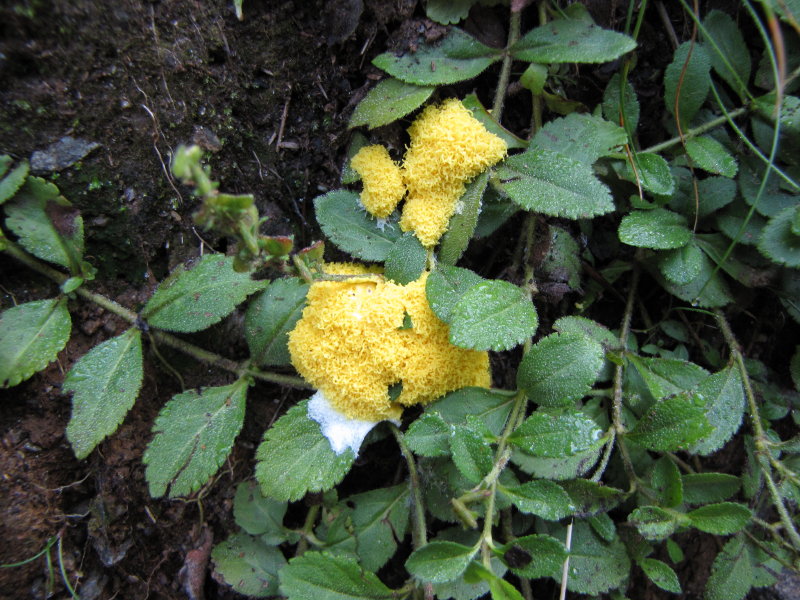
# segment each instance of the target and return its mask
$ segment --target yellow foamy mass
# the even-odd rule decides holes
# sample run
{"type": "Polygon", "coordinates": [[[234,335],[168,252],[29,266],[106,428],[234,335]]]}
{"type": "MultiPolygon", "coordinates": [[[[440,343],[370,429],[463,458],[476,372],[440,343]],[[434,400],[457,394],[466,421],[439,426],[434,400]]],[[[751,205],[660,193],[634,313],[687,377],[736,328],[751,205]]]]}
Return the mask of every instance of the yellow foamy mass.
{"type": "Polygon", "coordinates": [[[399,285],[353,265],[327,264],[325,273],[366,276],[342,281],[317,281],[311,285],[302,317],[289,335],[289,348],[293,365],[306,380],[322,392],[335,408],[350,418],[374,421],[399,418],[403,406],[430,402],[453,390],[468,386],[490,387],[488,353],[455,347],[449,341],[449,328],[431,310],[425,295],[426,273],[409,285],[399,285]],[[389,386],[402,383],[402,390],[395,403],[390,400],[389,386]],[[406,315],[410,317],[411,328],[403,328],[406,315]]]}
{"type": "Polygon", "coordinates": [[[379,145],[372,145],[361,148],[351,161],[352,168],[360,175],[363,185],[361,196],[362,203],[368,212],[378,218],[386,218],[391,214],[405,194],[405,187],[399,165],[392,160],[386,148],[379,145]]]}

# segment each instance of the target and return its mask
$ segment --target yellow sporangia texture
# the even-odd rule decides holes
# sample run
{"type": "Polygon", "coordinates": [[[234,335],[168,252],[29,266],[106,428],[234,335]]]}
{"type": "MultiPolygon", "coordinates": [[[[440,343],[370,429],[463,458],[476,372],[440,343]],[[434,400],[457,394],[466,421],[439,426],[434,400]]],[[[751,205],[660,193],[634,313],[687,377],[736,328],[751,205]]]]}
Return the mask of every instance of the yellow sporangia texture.
{"type": "Polygon", "coordinates": [[[385,218],[389,216],[403,197],[406,191],[399,165],[392,160],[386,148],[379,145],[372,145],[361,148],[351,161],[352,168],[360,175],[363,185],[361,196],[362,203],[368,212],[378,218],[385,218]]]}
{"type": "Polygon", "coordinates": [[[409,129],[410,143],[402,168],[404,181],[408,191],[400,223],[403,231],[413,231],[424,246],[430,247],[436,244],[445,231],[450,219],[456,211],[457,201],[464,192],[466,183],[489,167],[500,161],[506,155],[507,147],[502,139],[488,132],[482,124],[456,99],[449,99],[440,105],[427,107],[409,129]]]}
{"type": "Polygon", "coordinates": [[[357,265],[327,264],[324,271],[329,274],[365,275],[365,277],[340,281],[317,281],[311,285],[302,317],[289,335],[289,348],[293,365],[308,382],[321,391],[333,406],[348,417],[373,421],[399,418],[403,406],[430,402],[453,390],[468,386],[491,386],[488,353],[455,347],[449,341],[449,328],[431,310],[425,295],[426,272],[419,279],[405,286],[396,284],[357,265]],[[389,399],[389,387],[402,382],[402,391],[395,404],[389,399]],[[406,315],[410,316],[411,328],[403,328],[406,315]]]}

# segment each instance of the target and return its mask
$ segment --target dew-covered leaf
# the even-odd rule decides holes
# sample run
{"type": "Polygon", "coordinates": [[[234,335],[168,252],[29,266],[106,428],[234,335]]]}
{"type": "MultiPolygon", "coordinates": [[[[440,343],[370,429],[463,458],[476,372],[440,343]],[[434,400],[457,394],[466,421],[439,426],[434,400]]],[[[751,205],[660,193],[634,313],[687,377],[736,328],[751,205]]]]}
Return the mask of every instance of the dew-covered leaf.
{"type": "Polygon", "coordinates": [[[696,364],[688,361],[668,358],[646,358],[630,354],[627,358],[642,378],[651,394],[656,399],[692,390],[710,375],[708,371],[696,364]]]}
{"type": "Polygon", "coordinates": [[[387,254],[385,260],[385,277],[401,285],[405,285],[419,279],[426,266],[427,260],[427,252],[418,239],[411,231],[402,235],[394,244],[387,254]]]}
{"type": "Polygon", "coordinates": [[[674,511],[670,511],[656,506],[641,506],[633,511],[628,518],[628,522],[634,525],[642,536],[648,540],[654,541],[663,539],[675,532],[680,525],[685,524],[687,520],[681,514],[674,511]]]}
{"type": "Polygon", "coordinates": [[[450,441],[450,446],[453,462],[464,477],[472,484],[477,484],[486,476],[493,466],[493,453],[490,445],[485,442],[483,436],[471,428],[464,426],[454,426],[450,441]]]}
{"type": "Polygon", "coordinates": [[[657,587],[679,595],[682,591],[678,578],[674,570],[664,562],[657,559],[649,558],[643,558],[638,564],[647,576],[657,587]]]}
{"type": "Polygon", "coordinates": [[[692,526],[705,532],[717,535],[728,535],[740,531],[750,520],[752,516],[750,509],[740,503],[726,502],[707,505],[691,511],[687,515],[691,521],[692,526]]]}
{"type": "Polygon", "coordinates": [[[413,576],[422,581],[433,583],[442,583],[452,581],[459,577],[466,569],[478,549],[453,542],[445,541],[434,541],[416,550],[410,555],[405,564],[406,568],[413,576]]]}
{"type": "Polygon", "coordinates": [[[574,509],[569,495],[557,484],[551,481],[539,479],[527,482],[520,485],[507,487],[500,485],[498,488],[501,494],[513,503],[523,513],[532,514],[547,520],[557,521],[571,514],[574,509]]]}
{"type": "Polygon", "coordinates": [[[710,87],[710,78],[711,60],[706,49],[703,45],[687,41],[680,45],[674,54],[672,62],[667,66],[664,76],[664,97],[667,110],[675,117],[676,98],[682,126],[685,131],[691,121],[705,101],[710,87]]]}
{"type": "Polygon", "coordinates": [[[625,127],[632,135],[636,130],[638,125],[640,113],[640,106],[634,89],[630,82],[626,80],[622,94],[620,88],[620,73],[615,73],[609,81],[604,92],[602,107],[603,116],[613,123],[621,124],[624,111],[625,127]]]}
{"type": "Polygon", "coordinates": [[[226,459],[243,424],[247,384],[243,378],[230,385],[188,391],[175,396],[161,409],[153,427],[155,435],[148,445],[143,457],[146,468],[145,474],[151,497],[161,497],[169,490],[169,498],[187,495],[199,489],[218,469],[226,459]]]}
{"type": "Polygon", "coordinates": [[[485,171],[466,186],[466,190],[458,201],[456,212],[450,220],[447,231],[443,235],[439,245],[438,256],[440,261],[445,264],[454,265],[462,256],[474,234],[481,208],[482,198],[488,184],[489,176],[489,171],[485,171]]]}
{"type": "Polygon", "coordinates": [[[502,58],[501,50],[488,47],[460,29],[453,28],[445,37],[432,44],[422,44],[416,52],[409,52],[399,56],[392,53],[384,53],[373,59],[372,63],[396,78],[409,83],[425,86],[433,86],[453,83],[470,79],[477,76],[493,63],[502,58]]]}
{"type": "Polygon", "coordinates": [[[662,451],[685,450],[702,437],[710,433],[713,429],[706,417],[705,404],[702,400],[688,393],[683,393],[660,400],[642,417],[631,431],[625,434],[626,438],[649,450],[662,451]]]}
{"type": "Polygon", "coordinates": [[[534,335],[538,326],[538,315],[532,302],[519,287],[505,281],[497,280],[481,281],[473,286],[461,296],[449,315],[450,333],[450,340],[454,345],[475,350],[507,350],[520,344],[534,335]]]}
{"type": "Polygon", "coordinates": [[[708,472],[710,473],[690,473],[682,476],[684,500],[685,504],[706,504],[724,501],[736,494],[741,486],[740,478],[729,474],[708,472]]]}
{"type": "Polygon", "coordinates": [[[394,592],[380,581],[377,576],[362,569],[354,559],[320,552],[308,552],[291,560],[280,572],[280,592],[290,600],[388,600],[395,597],[394,592]]]}
{"type": "Polygon", "coordinates": [[[287,412],[266,432],[257,452],[256,478],[264,495],[282,501],[297,501],[308,492],[324,491],[334,486],[347,474],[355,458],[352,450],[348,449],[338,456],[333,450],[328,439],[323,436],[319,424],[308,417],[307,410],[308,401],[302,401],[287,412]]]}
{"type": "Polygon", "coordinates": [[[548,122],[538,131],[531,141],[531,148],[550,150],[583,163],[591,165],[601,157],[615,151],[627,142],[627,136],[624,130],[620,126],[593,115],[574,112],[568,115],[548,122]]]}
{"type": "Polygon", "coordinates": [[[317,219],[324,233],[338,248],[362,260],[382,262],[402,234],[400,228],[395,219],[390,218],[382,226],[366,212],[360,202],[358,194],[345,190],[336,190],[316,198],[314,202],[317,219]]]}
{"type": "Polygon", "coordinates": [[[278,573],[286,565],[286,561],[280,549],[246,533],[240,532],[229,537],[224,541],[216,545],[212,551],[211,556],[216,574],[236,591],[247,596],[261,598],[275,596],[278,592],[278,573]]]}
{"type": "Polygon", "coordinates": [[[437,412],[426,412],[411,424],[405,434],[405,441],[409,448],[418,455],[432,457],[450,455],[450,444],[451,426],[443,420],[437,412]]]}
{"type": "Polygon", "coordinates": [[[687,140],[685,144],[686,150],[689,156],[698,167],[710,173],[720,175],[731,178],[735,176],[738,169],[738,165],[736,160],[724,146],[711,136],[702,136],[687,140]]]}
{"type": "Polygon", "coordinates": [[[568,408],[561,411],[538,410],[529,416],[511,435],[507,440],[513,445],[531,456],[555,458],[573,455],[592,448],[603,436],[603,431],[593,419],[582,412],[573,408],[568,408]]]}
{"type": "Polygon", "coordinates": [[[690,283],[699,276],[702,268],[702,252],[694,241],[690,241],[688,244],[682,247],[664,251],[658,254],[658,267],[662,275],[669,281],[677,285],[685,285],[690,283]]]}
{"type": "Polygon", "coordinates": [[[368,572],[375,572],[385,564],[395,553],[398,542],[402,542],[408,528],[410,507],[408,485],[402,484],[395,486],[371,490],[348,498],[346,502],[354,507],[351,517],[357,549],[361,564],[368,572]]]}
{"type": "Polygon", "coordinates": [[[249,534],[259,536],[264,543],[271,545],[277,545],[286,540],[286,535],[283,525],[283,520],[287,510],[287,503],[263,496],[256,482],[246,481],[239,484],[234,499],[233,511],[236,524],[249,534]]]}
{"type": "Polygon", "coordinates": [[[753,157],[742,157],[741,166],[737,180],[739,190],[746,203],[751,206],[755,205],[759,214],[768,217],[774,217],[789,208],[797,205],[798,199],[797,194],[790,194],[781,189],[782,180],[775,172],[770,170],[767,176],[767,165],[753,157]],[[762,180],[767,177],[767,182],[762,190],[762,180]]]}
{"type": "Polygon", "coordinates": [[[168,278],[162,281],[142,311],[142,316],[149,325],[167,330],[181,332],[193,332],[205,329],[226,317],[249,295],[265,287],[266,282],[252,280],[249,273],[239,273],[234,268],[234,257],[217,254],[211,254],[202,257],[193,264],[188,266],[184,264],[175,269],[168,278]]]}
{"type": "Polygon", "coordinates": [[[659,495],[659,504],[665,507],[673,508],[679,506],[683,501],[683,485],[679,469],[673,461],[667,456],[663,456],[654,463],[650,476],[650,483],[653,490],[659,495]]]}
{"type": "Polygon", "coordinates": [[[604,348],[614,349],[619,347],[619,338],[607,328],[601,324],[584,317],[574,316],[566,316],[558,318],[553,324],[553,329],[560,333],[571,333],[587,337],[599,343],[604,348]]]}
{"type": "Polygon", "coordinates": [[[521,451],[515,451],[512,456],[512,462],[518,466],[521,470],[533,477],[557,481],[562,481],[572,479],[586,475],[598,461],[604,442],[600,441],[594,446],[588,449],[570,456],[555,458],[535,457],[521,451]]]}
{"type": "Polygon", "coordinates": [[[745,98],[751,71],[751,65],[750,52],[738,27],[732,18],[728,14],[716,9],[710,11],[702,21],[706,31],[704,35],[708,51],[714,71],[736,91],[740,97],[745,98]]]}
{"type": "MultiPolygon", "coordinates": [[[[29,164],[25,161],[21,163],[0,181],[0,205],[4,204],[7,200],[13,197],[26,180],[29,170],[29,164]]],[[[2,178],[4,172],[0,174],[2,178]]]]}
{"type": "Polygon", "coordinates": [[[27,302],[0,312],[0,387],[7,388],[15,386],[46,367],[66,345],[71,331],[71,321],[66,298],[27,302]]]}
{"type": "Polygon", "coordinates": [[[548,535],[528,535],[514,540],[499,548],[498,552],[503,556],[505,562],[513,573],[519,576],[532,579],[548,576],[556,572],[563,564],[569,553],[562,542],[548,535]]]}
{"type": "Polygon", "coordinates": [[[509,157],[495,170],[500,186],[511,199],[525,209],[551,216],[573,219],[591,218],[613,211],[614,205],[609,189],[595,177],[591,166],[550,150],[537,148],[509,157]]]}
{"type": "Polygon", "coordinates": [[[675,189],[675,181],[668,165],[664,158],[657,154],[646,152],[639,152],[633,158],[633,166],[630,160],[625,160],[618,170],[620,177],[629,181],[640,184],[643,189],[657,195],[671,195],[675,189]]]}
{"type": "Polygon", "coordinates": [[[706,584],[705,596],[706,600],[743,600],[754,583],[755,575],[751,558],[742,536],[736,536],[727,541],[721,552],[717,555],[712,565],[711,574],[706,584]]]}
{"type": "Polygon", "coordinates": [[[699,275],[689,283],[684,285],[678,285],[666,279],[655,269],[651,272],[668,292],[685,301],[700,307],[722,307],[734,300],[722,273],[715,271],[715,265],[704,251],[702,255],[699,275]]]}
{"type": "Polygon", "coordinates": [[[800,236],[794,232],[793,227],[800,215],[800,203],[796,206],[789,207],[768,221],[762,231],[758,241],[758,248],[762,253],[773,261],[791,268],[800,268],[800,236]]]}
{"type": "Polygon", "coordinates": [[[427,406],[424,414],[436,414],[446,423],[453,425],[468,425],[468,417],[478,418],[491,434],[499,436],[509,416],[514,403],[514,396],[506,392],[477,387],[465,387],[450,393],[441,399],[427,406]]]}
{"type": "Polygon", "coordinates": [[[435,87],[415,85],[393,78],[389,78],[380,82],[366,94],[356,107],[347,126],[351,128],[367,125],[371,129],[391,123],[413,111],[424,103],[434,91],[435,87]]]}
{"type": "Polygon", "coordinates": [[[275,279],[263,292],[250,303],[245,316],[245,337],[249,347],[252,361],[256,366],[283,365],[289,364],[290,360],[288,348],[288,334],[294,327],[302,314],[309,286],[297,278],[275,279]]]}
{"type": "Polygon", "coordinates": [[[635,210],[624,216],[620,224],[618,232],[620,241],[632,246],[655,249],[668,249],[679,248],[688,244],[692,236],[686,220],[683,216],[663,208],[657,208],[652,210],[635,210]]]}
{"type": "Polygon", "coordinates": [[[617,32],[601,28],[589,20],[579,19],[558,19],[533,29],[517,41],[511,49],[512,56],[518,60],[537,63],[596,63],[607,62],[618,58],[636,47],[636,42],[628,36],[617,32]]]}
{"type": "Polygon", "coordinates": [[[720,449],[738,430],[742,422],[746,403],[740,372],[734,365],[726,368],[721,371],[710,376],[700,384],[695,392],[705,403],[706,416],[713,429],[711,433],[699,439],[690,449],[691,453],[707,456],[720,449]]]}
{"type": "Polygon", "coordinates": [[[143,362],[141,340],[141,333],[137,328],[129,330],[94,347],[75,364],[66,375],[62,388],[63,393],[73,393],[71,417],[66,429],[66,435],[78,459],[84,459],[107,436],[114,433],[137,398],[143,380],[143,362]]]}
{"type": "Polygon", "coordinates": [[[619,489],[586,479],[578,479],[564,481],[559,484],[569,496],[574,507],[574,514],[579,517],[585,517],[607,512],[619,504],[624,498],[624,493],[619,489]]]}
{"type": "Polygon", "coordinates": [[[466,292],[479,283],[487,281],[471,270],[445,265],[439,265],[429,276],[426,282],[426,296],[431,308],[438,318],[446,323],[450,323],[453,309],[466,292]]]}
{"type": "Polygon", "coordinates": [[[547,406],[569,405],[587,393],[596,379],[604,363],[604,352],[602,346],[592,339],[573,333],[555,333],[538,341],[523,358],[517,374],[517,385],[524,390],[532,401],[540,405],[547,406]]]}

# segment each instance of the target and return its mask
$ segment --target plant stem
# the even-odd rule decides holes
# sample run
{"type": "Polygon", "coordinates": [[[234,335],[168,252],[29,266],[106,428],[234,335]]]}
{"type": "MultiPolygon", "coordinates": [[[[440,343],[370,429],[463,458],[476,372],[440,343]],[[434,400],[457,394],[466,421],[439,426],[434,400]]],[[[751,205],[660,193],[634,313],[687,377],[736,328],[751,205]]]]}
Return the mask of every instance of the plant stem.
{"type": "MultiPolygon", "coordinates": [[[[696,127],[688,130],[683,135],[684,141],[698,136],[724,124],[729,120],[737,117],[747,112],[749,107],[744,106],[733,110],[722,116],[714,119],[696,127]]],[[[681,137],[677,136],[673,138],[646,148],[641,152],[656,153],[681,143],[681,137]]]]}
{"type": "Polygon", "coordinates": [[[295,557],[302,555],[308,548],[309,537],[313,535],[312,531],[315,523],[320,511],[320,505],[312,505],[309,509],[301,531],[301,536],[295,551],[295,557]]]}
{"type": "MultiPolygon", "coordinates": [[[[240,375],[245,374],[266,381],[297,388],[311,389],[310,385],[298,377],[263,371],[250,366],[247,361],[243,362],[237,362],[206,350],[163,331],[154,329],[150,331],[157,341],[180,351],[200,361],[240,375]]],[[[7,240],[4,251],[33,270],[47,277],[60,285],[69,278],[67,275],[39,261],[11,241],[7,240]]],[[[98,305],[134,325],[139,326],[140,321],[138,315],[109,298],[80,287],[74,293],[98,305]]]]}
{"type": "Polygon", "coordinates": [[[512,64],[513,60],[510,53],[510,50],[514,43],[519,39],[521,16],[520,12],[512,10],[510,16],[509,33],[497,88],[493,104],[492,116],[500,123],[505,97],[509,83],[512,64]]]}
{"type": "Polygon", "coordinates": [[[414,526],[412,530],[412,537],[414,549],[418,549],[427,544],[427,529],[425,519],[425,511],[422,496],[420,482],[413,455],[404,440],[403,434],[394,423],[389,422],[389,427],[397,442],[408,466],[410,487],[414,509],[414,526]]]}

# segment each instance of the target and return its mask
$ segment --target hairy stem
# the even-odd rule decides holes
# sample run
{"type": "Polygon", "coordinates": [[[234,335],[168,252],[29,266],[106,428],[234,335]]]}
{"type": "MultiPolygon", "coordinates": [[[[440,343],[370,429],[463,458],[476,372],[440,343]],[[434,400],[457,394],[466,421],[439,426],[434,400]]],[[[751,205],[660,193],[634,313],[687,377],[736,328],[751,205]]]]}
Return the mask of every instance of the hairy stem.
{"type": "Polygon", "coordinates": [[[509,83],[512,64],[513,60],[510,54],[510,50],[514,43],[519,39],[521,16],[520,12],[512,10],[511,12],[508,38],[498,83],[493,104],[492,115],[499,123],[501,120],[505,97],[509,83]]]}
{"type": "Polygon", "coordinates": [[[425,519],[425,511],[422,496],[421,486],[418,473],[413,455],[405,442],[403,434],[395,424],[389,422],[389,427],[397,442],[408,466],[410,487],[414,509],[414,517],[413,522],[412,537],[414,548],[417,549],[427,544],[427,529],[425,519]]]}

